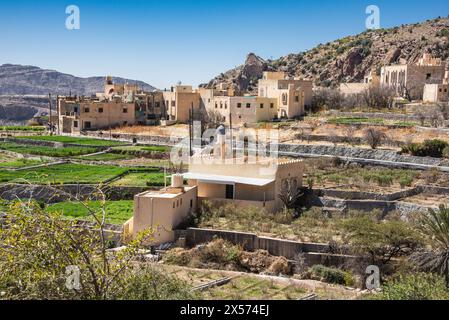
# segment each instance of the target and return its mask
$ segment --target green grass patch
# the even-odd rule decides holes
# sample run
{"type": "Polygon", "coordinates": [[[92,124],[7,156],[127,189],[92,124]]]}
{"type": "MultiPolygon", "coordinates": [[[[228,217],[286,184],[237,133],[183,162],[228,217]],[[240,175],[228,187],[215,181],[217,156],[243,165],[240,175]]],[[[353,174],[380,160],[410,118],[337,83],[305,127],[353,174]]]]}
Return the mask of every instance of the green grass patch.
{"type": "Polygon", "coordinates": [[[23,159],[18,159],[10,161],[8,161],[2,162],[0,159],[0,167],[3,168],[19,168],[37,165],[45,163],[43,162],[45,161],[37,160],[33,160],[22,158],[23,159]]]}
{"type": "Polygon", "coordinates": [[[141,151],[148,152],[170,152],[171,148],[167,146],[124,146],[120,147],[116,147],[112,149],[121,152],[137,152],[141,151]]]}
{"type": "Polygon", "coordinates": [[[25,139],[37,141],[42,141],[57,142],[69,144],[74,144],[90,146],[96,146],[100,147],[115,146],[122,145],[124,142],[106,140],[90,138],[79,137],[63,136],[31,136],[29,137],[25,136],[23,137],[16,137],[19,139],[25,139]]]}
{"type": "Polygon", "coordinates": [[[0,126],[0,131],[28,131],[37,132],[41,132],[45,131],[45,127],[43,126],[0,126]]]}
{"type": "Polygon", "coordinates": [[[373,118],[353,117],[339,117],[337,118],[333,118],[328,120],[328,123],[337,124],[361,124],[359,123],[368,124],[384,124],[384,120],[380,118],[373,118]]]}
{"type": "MultiPolygon", "coordinates": [[[[138,173],[131,173],[112,183],[111,182],[111,186],[129,186],[135,187],[158,186],[164,186],[164,172],[140,172],[138,173]]],[[[171,182],[167,179],[167,185],[171,182]]]]}
{"type": "Polygon", "coordinates": [[[78,184],[96,184],[104,182],[128,171],[128,168],[124,168],[112,166],[89,165],[75,164],[63,164],[46,167],[43,167],[27,170],[13,172],[2,170],[0,170],[0,182],[26,182],[38,184],[78,184]]]}
{"type": "Polygon", "coordinates": [[[349,184],[366,185],[370,183],[376,184],[379,186],[389,186],[395,183],[399,184],[403,187],[410,187],[419,176],[419,172],[413,170],[401,169],[373,168],[353,168],[351,169],[334,170],[336,171],[328,170],[324,171],[316,170],[308,173],[311,179],[319,185],[323,184],[325,182],[337,184],[349,184]]]}
{"type": "Polygon", "coordinates": [[[46,146],[38,146],[32,145],[20,144],[9,142],[5,142],[0,144],[0,149],[19,153],[24,154],[28,154],[45,156],[54,157],[65,157],[76,156],[86,154],[94,153],[98,151],[98,149],[93,147],[68,147],[58,148],[46,146]]]}
{"type": "Polygon", "coordinates": [[[92,161],[112,161],[123,160],[132,159],[133,157],[129,155],[124,154],[108,153],[103,153],[105,154],[101,154],[84,157],[80,156],[77,157],[77,159],[80,159],[92,161]]]}
{"type": "MultiPolygon", "coordinates": [[[[133,200],[122,200],[120,201],[106,201],[105,205],[106,219],[106,223],[117,224],[122,224],[124,223],[133,216],[133,200]]],[[[48,206],[46,210],[49,212],[61,212],[64,216],[72,219],[87,220],[91,221],[93,219],[88,210],[83,204],[75,202],[63,202],[48,206]]],[[[96,213],[101,218],[101,201],[90,201],[86,203],[88,208],[96,213]]]]}

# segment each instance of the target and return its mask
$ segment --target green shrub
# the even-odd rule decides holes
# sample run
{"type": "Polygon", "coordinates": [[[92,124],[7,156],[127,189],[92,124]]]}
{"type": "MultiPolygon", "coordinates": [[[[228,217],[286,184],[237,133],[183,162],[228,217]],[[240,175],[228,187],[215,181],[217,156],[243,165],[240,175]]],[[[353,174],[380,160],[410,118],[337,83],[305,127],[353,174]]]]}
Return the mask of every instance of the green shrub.
{"type": "Polygon", "coordinates": [[[412,184],[414,179],[413,178],[409,176],[405,176],[405,177],[400,178],[399,183],[401,187],[410,187],[412,184]]]}
{"type": "Polygon", "coordinates": [[[310,275],[312,279],[317,279],[324,282],[335,284],[350,286],[354,284],[354,279],[351,273],[334,268],[328,267],[321,265],[314,265],[309,269],[310,275]]]}
{"type": "Polygon", "coordinates": [[[378,175],[377,177],[376,175],[376,180],[379,186],[388,186],[392,185],[393,181],[393,177],[389,175],[378,175]]]}
{"type": "Polygon", "coordinates": [[[443,157],[444,150],[449,147],[449,143],[442,140],[435,139],[433,140],[427,140],[422,143],[414,143],[409,145],[402,148],[402,153],[408,153],[415,156],[428,157],[434,157],[439,158],[443,157]]]}
{"type": "Polygon", "coordinates": [[[449,300],[449,290],[447,289],[443,278],[432,274],[418,273],[419,274],[402,275],[386,283],[382,288],[382,292],[379,294],[374,296],[375,299],[384,300],[449,300]]]}
{"type": "Polygon", "coordinates": [[[443,150],[443,157],[445,158],[449,158],[449,146],[447,147],[443,150]]]}

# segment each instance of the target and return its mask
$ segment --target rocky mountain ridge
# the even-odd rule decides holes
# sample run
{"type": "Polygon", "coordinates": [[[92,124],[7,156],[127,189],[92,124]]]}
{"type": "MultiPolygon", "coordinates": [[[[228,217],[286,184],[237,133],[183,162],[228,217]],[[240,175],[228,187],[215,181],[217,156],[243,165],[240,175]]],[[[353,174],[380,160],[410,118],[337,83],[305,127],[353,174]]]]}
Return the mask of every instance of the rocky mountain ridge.
{"type": "Polygon", "coordinates": [[[325,44],[321,44],[314,48],[305,52],[293,53],[275,60],[266,60],[253,53],[249,53],[244,64],[221,74],[202,86],[212,88],[217,87],[223,83],[239,91],[254,93],[257,88],[257,82],[262,76],[262,71],[284,71],[291,77],[299,77],[312,80],[316,86],[336,86],[341,83],[350,82],[360,82],[369,71],[375,69],[379,74],[381,66],[397,63],[415,63],[426,52],[440,58],[447,64],[449,60],[449,17],[430,20],[420,23],[404,25],[389,29],[369,30],[357,35],[343,38],[325,44]]]}

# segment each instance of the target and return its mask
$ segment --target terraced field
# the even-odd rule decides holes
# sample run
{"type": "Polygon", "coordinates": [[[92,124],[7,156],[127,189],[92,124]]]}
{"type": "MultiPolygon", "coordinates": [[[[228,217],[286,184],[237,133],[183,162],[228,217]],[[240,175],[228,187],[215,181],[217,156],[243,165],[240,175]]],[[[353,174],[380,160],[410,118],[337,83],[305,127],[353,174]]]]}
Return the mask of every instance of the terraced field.
{"type": "Polygon", "coordinates": [[[10,142],[2,142],[0,145],[0,149],[3,150],[10,151],[23,154],[38,155],[52,157],[68,157],[81,155],[94,153],[98,151],[98,148],[92,147],[64,147],[58,148],[47,146],[39,146],[23,144],[16,143],[10,142]]]}
{"type": "MultiPolygon", "coordinates": [[[[83,204],[74,202],[64,202],[55,204],[48,206],[46,210],[50,212],[61,212],[66,217],[73,219],[86,220],[90,221],[94,219],[90,215],[88,208],[96,213],[101,218],[101,211],[102,207],[100,201],[88,201],[85,207],[83,204]]],[[[119,201],[108,201],[105,203],[106,221],[108,223],[121,225],[131,218],[133,214],[133,200],[121,200],[119,201]]]]}
{"type": "Polygon", "coordinates": [[[29,170],[17,171],[12,171],[0,170],[0,182],[32,183],[37,184],[96,184],[104,182],[128,171],[128,168],[102,165],[63,164],[46,167],[42,167],[29,170]]]}
{"type": "Polygon", "coordinates": [[[106,140],[90,138],[77,137],[65,136],[26,136],[22,137],[14,137],[20,139],[24,139],[38,141],[56,142],[69,144],[73,144],[91,146],[95,146],[99,147],[104,146],[116,146],[123,145],[123,142],[106,140]]]}

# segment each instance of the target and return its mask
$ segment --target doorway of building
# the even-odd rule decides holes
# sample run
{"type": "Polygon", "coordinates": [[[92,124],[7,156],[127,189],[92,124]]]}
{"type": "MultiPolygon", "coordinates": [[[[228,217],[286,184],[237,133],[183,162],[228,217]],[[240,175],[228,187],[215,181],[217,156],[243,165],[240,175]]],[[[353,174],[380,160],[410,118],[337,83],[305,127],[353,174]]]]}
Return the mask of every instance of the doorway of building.
{"type": "Polygon", "coordinates": [[[234,185],[226,185],[226,199],[234,199],[234,185]]]}

